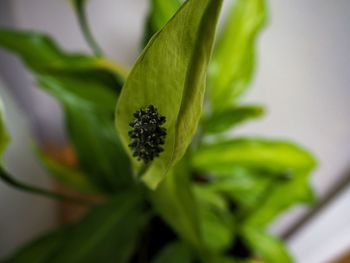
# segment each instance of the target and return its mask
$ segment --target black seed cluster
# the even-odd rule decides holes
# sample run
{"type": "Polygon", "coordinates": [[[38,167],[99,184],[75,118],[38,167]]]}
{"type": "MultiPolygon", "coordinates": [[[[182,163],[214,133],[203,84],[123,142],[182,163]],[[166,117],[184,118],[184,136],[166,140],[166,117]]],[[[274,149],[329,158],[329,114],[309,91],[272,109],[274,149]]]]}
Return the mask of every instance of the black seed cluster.
{"type": "Polygon", "coordinates": [[[166,121],[165,117],[160,115],[157,110],[153,105],[149,105],[140,109],[133,114],[134,119],[129,125],[133,128],[128,134],[131,139],[131,143],[129,145],[133,152],[133,156],[138,158],[136,159],[141,160],[146,164],[151,161],[161,153],[164,149],[159,145],[163,145],[165,141],[166,132],[165,128],[161,127],[166,121]]]}

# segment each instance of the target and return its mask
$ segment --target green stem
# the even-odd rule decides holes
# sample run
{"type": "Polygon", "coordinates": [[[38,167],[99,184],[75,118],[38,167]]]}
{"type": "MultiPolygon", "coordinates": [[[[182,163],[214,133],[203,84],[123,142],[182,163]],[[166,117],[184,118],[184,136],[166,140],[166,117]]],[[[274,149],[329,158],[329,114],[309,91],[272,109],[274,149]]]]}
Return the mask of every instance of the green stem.
{"type": "Polygon", "coordinates": [[[89,26],[87,19],[85,10],[83,1],[79,1],[75,6],[76,11],[79,23],[81,29],[85,39],[90,47],[93,51],[96,56],[101,57],[103,53],[102,50],[95,39],[94,38],[89,26]]]}
{"type": "Polygon", "coordinates": [[[73,197],[63,195],[59,193],[54,192],[36,187],[30,186],[22,183],[13,178],[13,176],[12,176],[2,168],[0,168],[0,177],[3,181],[9,185],[21,190],[34,194],[38,194],[49,198],[57,199],[62,201],[73,202],[80,205],[88,205],[91,203],[85,200],[73,197]]]}

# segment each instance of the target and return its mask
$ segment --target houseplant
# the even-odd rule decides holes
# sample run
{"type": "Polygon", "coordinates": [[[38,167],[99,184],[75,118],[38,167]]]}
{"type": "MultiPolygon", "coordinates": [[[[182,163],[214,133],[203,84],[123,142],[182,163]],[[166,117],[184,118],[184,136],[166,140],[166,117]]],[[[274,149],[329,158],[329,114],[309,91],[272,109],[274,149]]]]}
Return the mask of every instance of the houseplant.
{"type": "MultiPolygon", "coordinates": [[[[4,262],[190,262],[293,262],[282,242],[268,233],[267,226],[281,213],[296,203],[313,201],[313,195],[307,180],[315,165],[313,157],[304,149],[292,143],[261,138],[232,138],[228,132],[238,124],[262,116],[263,107],[255,105],[243,105],[238,101],[251,80],[254,69],[254,47],[256,38],[266,19],[266,3],[262,0],[236,0],[223,28],[215,41],[215,30],[223,0],[173,0],[169,1],[151,0],[151,9],[147,20],[142,52],[131,70],[126,70],[106,58],[90,32],[84,10],[86,0],[71,0],[84,34],[93,51],[92,55],[63,52],[49,37],[39,33],[0,29],[0,46],[20,56],[35,77],[39,87],[48,92],[60,102],[65,115],[66,130],[79,162],[74,166],[67,166],[38,149],[38,156],[52,175],[69,187],[94,198],[72,197],[19,183],[2,167],[0,177],[6,182],[23,190],[87,206],[89,211],[81,220],[58,228],[20,249],[4,262]]],[[[3,152],[8,140],[4,124],[1,122],[0,145],[3,152]]]]}

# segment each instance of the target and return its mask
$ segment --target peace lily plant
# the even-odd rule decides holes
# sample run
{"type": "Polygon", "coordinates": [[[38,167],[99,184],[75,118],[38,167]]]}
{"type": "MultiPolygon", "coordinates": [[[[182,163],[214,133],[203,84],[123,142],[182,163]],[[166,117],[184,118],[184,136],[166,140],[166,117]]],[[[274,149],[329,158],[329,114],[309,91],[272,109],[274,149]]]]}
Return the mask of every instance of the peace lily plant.
{"type": "MultiPolygon", "coordinates": [[[[20,189],[89,207],[89,211],[80,221],[61,226],[19,249],[15,254],[3,261],[7,263],[132,262],[171,263],[202,262],[206,263],[253,262],[287,263],[293,261],[282,242],[268,232],[267,227],[277,216],[295,204],[311,202],[314,196],[307,180],[316,163],[311,154],[293,143],[253,137],[232,137],[229,132],[239,124],[263,116],[262,106],[240,104],[240,98],[253,78],[256,39],[266,20],[266,4],[264,0],[235,0],[221,31],[215,36],[222,0],[150,0],[151,9],[145,25],[144,47],[132,69],[128,71],[107,59],[90,32],[85,14],[85,0],[71,0],[87,42],[93,50],[93,54],[70,53],[60,49],[51,38],[41,33],[0,28],[0,46],[18,55],[33,74],[39,87],[60,101],[65,117],[67,135],[78,159],[74,167],[68,166],[39,150],[38,156],[51,175],[68,187],[82,194],[80,199],[20,183],[2,167],[0,174],[4,182],[20,189]]],[[[1,114],[0,133],[0,149],[3,154],[9,138],[1,114]]]]}

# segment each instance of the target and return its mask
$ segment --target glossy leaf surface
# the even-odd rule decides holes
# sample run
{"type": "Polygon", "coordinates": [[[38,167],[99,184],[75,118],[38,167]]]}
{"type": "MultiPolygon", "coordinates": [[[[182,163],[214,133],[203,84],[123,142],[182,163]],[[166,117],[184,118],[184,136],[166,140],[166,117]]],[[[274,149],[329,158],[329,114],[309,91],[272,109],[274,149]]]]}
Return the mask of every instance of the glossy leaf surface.
{"type": "MultiPolygon", "coordinates": [[[[121,93],[117,108],[116,124],[123,143],[132,158],[132,154],[128,146],[130,140],[128,135],[129,125],[134,113],[141,108],[150,105],[154,105],[161,115],[165,116],[167,120],[164,126],[167,130],[167,135],[164,147],[165,151],[161,153],[160,157],[151,162],[143,177],[146,184],[151,188],[155,188],[174,164],[182,158],[196,130],[202,110],[205,87],[207,66],[209,62],[216,25],[222,1],[218,0],[188,0],[164,28],[155,35],[146,47],[131,71],[121,93]]],[[[141,166],[134,158],[136,166],[141,166]]]]}
{"type": "Polygon", "coordinates": [[[256,39],[260,30],[264,24],[266,19],[266,5],[264,0],[237,0],[233,6],[226,23],[217,43],[210,68],[209,80],[210,90],[210,97],[214,110],[220,111],[230,106],[234,103],[235,98],[243,92],[251,80],[255,65],[255,45],[256,39]]]}

